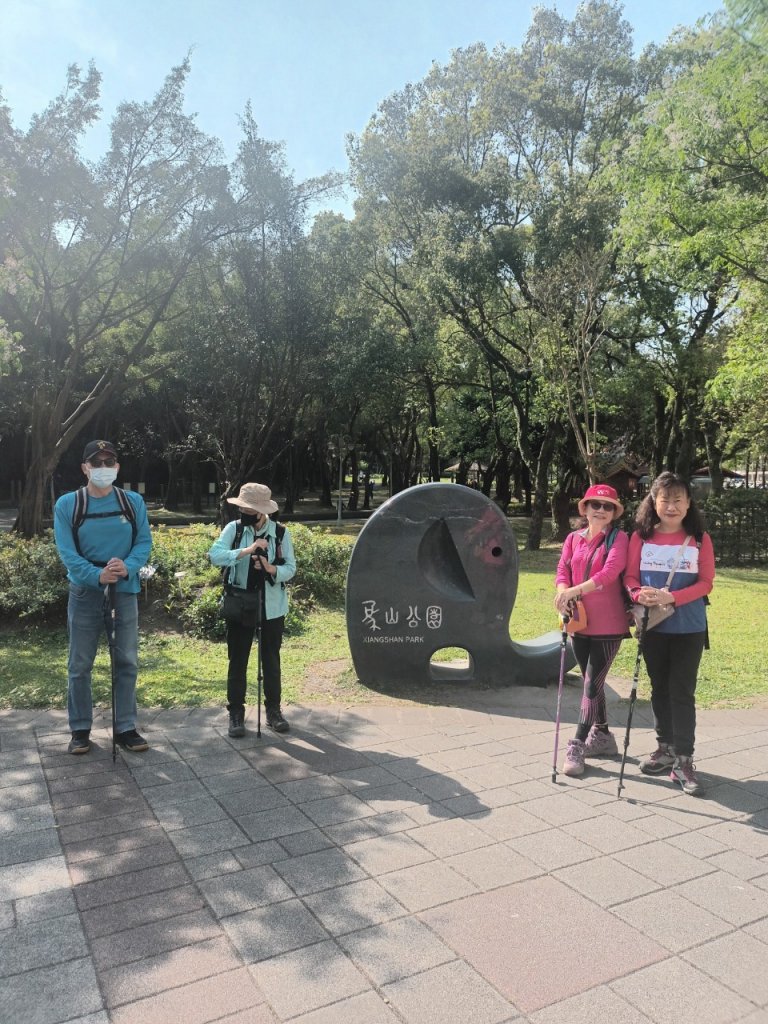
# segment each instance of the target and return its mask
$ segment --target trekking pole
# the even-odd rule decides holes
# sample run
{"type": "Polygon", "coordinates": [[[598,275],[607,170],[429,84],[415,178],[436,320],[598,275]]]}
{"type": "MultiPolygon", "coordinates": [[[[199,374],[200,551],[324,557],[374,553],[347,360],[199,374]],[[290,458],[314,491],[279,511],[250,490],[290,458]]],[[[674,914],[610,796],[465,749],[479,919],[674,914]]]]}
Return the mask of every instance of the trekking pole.
{"type": "Polygon", "coordinates": [[[264,581],[262,578],[257,585],[260,587],[260,596],[258,605],[257,622],[257,731],[257,738],[261,738],[261,712],[263,680],[262,643],[262,626],[265,608],[265,588],[264,581]]]}
{"type": "Polygon", "coordinates": [[[108,594],[110,627],[109,632],[109,642],[111,673],[111,714],[112,736],[112,755],[113,765],[116,761],[116,711],[115,707],[116,675],[116,583],[110,583],[107,588],[108,594]]]}
{"type": "Polygon", "coordinates": [[[557,760],[559,737],[561,710],[561,701],[564,684],[565,664],[565,658],[568,635],[566,627],[570,619],[570,615],[567,614],[562,617],[561,650],[559,679],[555,728],[555,737],[553,757],[552,782],[555,783],[557,776],[557,760]]]}
{"type": "Polygon", "coordinates": [[[624,743],[618,783],[617,798],[620,798],[623,787],[623,778],[629,742],[629,738],[637,692],[643,643],[649,615],[649,607],[645,606],[640,626],[637,633],[638,647],[633,677],[624,743]]]}

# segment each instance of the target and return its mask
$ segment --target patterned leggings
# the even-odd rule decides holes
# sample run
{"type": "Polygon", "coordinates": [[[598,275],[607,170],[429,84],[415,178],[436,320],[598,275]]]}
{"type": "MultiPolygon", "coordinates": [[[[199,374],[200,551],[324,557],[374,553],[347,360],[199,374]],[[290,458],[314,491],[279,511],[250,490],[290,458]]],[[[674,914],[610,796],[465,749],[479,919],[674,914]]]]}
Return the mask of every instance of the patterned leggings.
{"type": "Polygon", "coordinates": [[[576,739],[585,741],[593,724],[603,724],[607,722],[607,715],[604,686],[606,677],[621,644],[621,638],[595,638],[576,634],[571,638],[574,653],[584,678],[584,686],[576,735],[576,739]]]}

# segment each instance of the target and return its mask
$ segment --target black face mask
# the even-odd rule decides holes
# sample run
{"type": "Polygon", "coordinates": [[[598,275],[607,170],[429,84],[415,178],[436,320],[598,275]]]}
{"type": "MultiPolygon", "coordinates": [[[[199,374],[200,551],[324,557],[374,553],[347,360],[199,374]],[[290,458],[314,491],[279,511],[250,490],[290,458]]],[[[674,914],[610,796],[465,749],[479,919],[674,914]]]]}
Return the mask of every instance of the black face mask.
{"type": "Polygon", "coordinates": [[[242,513],[240,517],[241,521],[244,526],[255,526],[259,522],[260,518],[260,514],[250,514],[242,513]]]}

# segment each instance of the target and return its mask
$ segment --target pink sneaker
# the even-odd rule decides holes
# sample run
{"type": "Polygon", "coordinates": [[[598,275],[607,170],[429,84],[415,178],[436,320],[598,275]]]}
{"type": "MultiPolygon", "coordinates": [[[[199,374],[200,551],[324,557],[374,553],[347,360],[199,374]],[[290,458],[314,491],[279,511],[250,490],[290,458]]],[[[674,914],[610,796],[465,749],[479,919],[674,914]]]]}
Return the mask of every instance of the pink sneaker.
{"type": "Polygon", "coordinates": [[[585,770],[585,743],[577,739],[573,739],[568,742],[563,768],[563,774],[573,777],[582,775],[585,770]]]}
{"type": "Polygon", "coordinates": [[[584,756],[594,758],[609,757],[618,753],[618,748],[614,735],[609,731],[602,731],[593,725],[585,742],[584,751],[584,756]]]}
{"type": "Polygon", "coordinates": [[[698,779],[693,762],[691,757],[677,756],[671,771],[670,776],[671,780],[680,784],[684,793],[695,796],[701,796],[703,793],[703,789],[698,779]]]}

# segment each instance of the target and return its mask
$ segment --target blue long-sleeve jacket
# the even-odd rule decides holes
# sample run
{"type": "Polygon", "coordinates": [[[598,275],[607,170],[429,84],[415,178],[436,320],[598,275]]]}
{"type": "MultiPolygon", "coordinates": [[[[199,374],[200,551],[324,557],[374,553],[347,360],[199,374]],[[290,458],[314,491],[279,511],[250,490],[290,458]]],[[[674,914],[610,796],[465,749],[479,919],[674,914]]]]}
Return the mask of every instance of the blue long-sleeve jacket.
{"type": "MultiPolygon", "coordinates": [[[[54,513],[54,536],[59,555],[67,570],[68,579],[74,584],[95,589],[104,587],[98,580],[103,567],[112,557],[122,559],[130,575],[117,581],[117,590],[137,594],[141,587],[139,571],[147,562],[151,551],[152,539],[144,499],[137,492],[125,491],[126,495],[135,511],[136,536],[134,541],[131,523],[123,514],[99,518],[86,518],[79,527],[78,538],[82,555],[78,553],[74,540],[72,524],[76,492],[64,493],[56,503],[54,513]]],[[[104,497],[88,496],[87,514],[122,511],[113,489],[104,497]]]]}
{"type": "MultiPolygon", "coordinates": [[[[268,518],[265,527],[255,533],[251,526],[244,526],[241,538],[237,548],[233,548],[237,526],[237,520],[227,524],[208,552],[212,564],[229,569],[228,582],[240,588],[246,588],[250,558],[245,556],[238,559],[238,551],[251,545],[255,538],[266,537],[268,545],[267,554],[268,561],[274,564],[276,555],[276,524],[268,518]]],[[[285,530],[281,543],[282,565],[276,566],[275,585],[265,584],[265,613],[267,619],[278,618],[288,613],[288,596],[284,584],[294,577],[296,570],[295,554],[289,531],[285,530]]]]}

